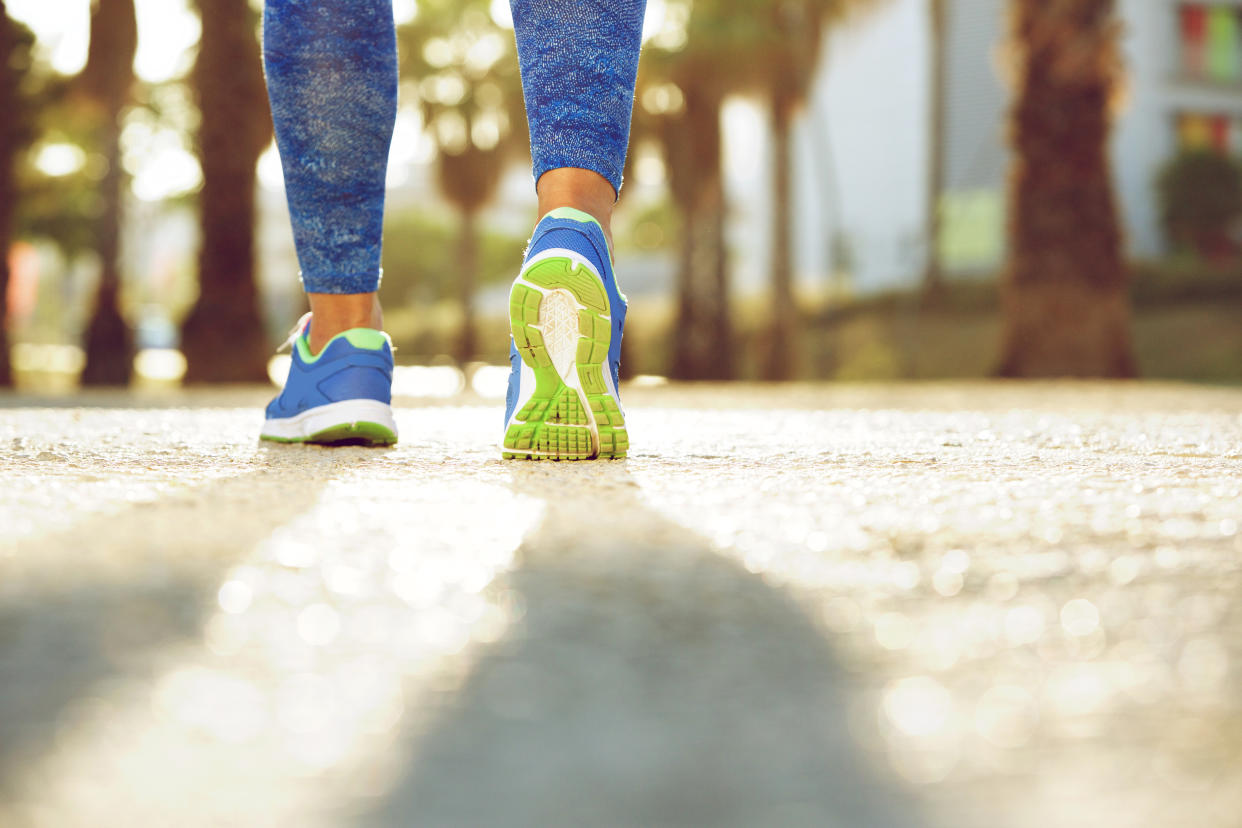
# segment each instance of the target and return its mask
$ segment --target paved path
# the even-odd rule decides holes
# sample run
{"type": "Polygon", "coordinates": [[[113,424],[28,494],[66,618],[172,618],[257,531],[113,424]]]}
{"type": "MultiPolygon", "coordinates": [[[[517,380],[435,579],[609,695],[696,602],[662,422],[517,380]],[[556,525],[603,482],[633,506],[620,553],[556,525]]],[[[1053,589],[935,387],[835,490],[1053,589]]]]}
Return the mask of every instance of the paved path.
{"type": "Polygon", "coordinates": [[[84,396],[42,407],[11,397],[0,404],[0,826],[840,826],[992,828],[1237,828],[1242,794],[1242,391],[1163,386],[1053,385],[636,389],[629,394],[633,457],[608,464],[503,463],[496,458],[497,405],[471,396],[401,409],[402,444],[392,450],[267,447],[254,442],[260,390],[149,397],[84,396]]]}

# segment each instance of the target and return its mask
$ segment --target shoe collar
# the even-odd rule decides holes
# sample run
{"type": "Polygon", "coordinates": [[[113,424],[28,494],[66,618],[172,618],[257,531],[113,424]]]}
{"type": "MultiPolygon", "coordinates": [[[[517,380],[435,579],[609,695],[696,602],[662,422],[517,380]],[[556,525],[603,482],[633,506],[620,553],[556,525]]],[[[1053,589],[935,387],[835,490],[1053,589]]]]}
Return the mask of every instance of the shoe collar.
{"type": "Polygon", "coordinates": [[[340,339],[345,339],[352,347],[363,350],[377,351],[382,350],[385,345],[392,349],[391,337],[386,333],[372,328],[353,328],[335,335],[318,354],[312,354],[309,343],[309,332],[312,319],[312,313],[306,313],[299,320],[291,332],[289,337],[279,350],[289,349],[296,350],[298,358],[305,364],[311,364],[317,361],[340,339]]]}

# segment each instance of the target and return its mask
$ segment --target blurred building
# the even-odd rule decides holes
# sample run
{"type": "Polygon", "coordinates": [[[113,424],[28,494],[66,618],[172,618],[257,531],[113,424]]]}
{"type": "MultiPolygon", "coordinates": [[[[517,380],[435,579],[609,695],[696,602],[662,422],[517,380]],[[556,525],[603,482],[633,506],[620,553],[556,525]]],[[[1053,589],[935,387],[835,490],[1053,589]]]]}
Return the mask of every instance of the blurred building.
{"type": "Polygon", "coordinates": [[[1179,2],[1175,0],[1120,0],[1121,13],[1127,25],[1125,46],[1131,86],[1115,139],[1114,156],[1120,196],[1126,216],[1132,251],[1139,256],[1151,256],[1164,250],[1152,184],[1156,171],[1182,147],[1212,148],[1237,155],[1242,153],[1242,2],[1179,2]]]}
{"type": "MultiPolygon", "coordinates": [[[[925,263],[931,120],[931,34],[927,0],[896,0],[832,34],[814,103],[802,131],[819,153],[822,173],[803,183],[804,221],[800,257],[804,270],[825,275],[846,268],[856,291],[865,292],[911,283],[919,277],[925,263]]],[[[1159,168],[1183,146],[1202,146],[1242,155],[1242,1],[1184,2],[1177,0],[1119,0],[1118,12],[1125,26],[1123,48],[1128,74],[1114,135],[1113,163],[1131,256],[1157,256],[1164,250],[1153,183],[1159,168]]],[[[950,272],[993,274],[1005,254],[1005,187],[1009,158],[1005,131],[1010,95],[1005,66],[1006,0],[949,0],[947,47],[943,252],[950,272]]]]}

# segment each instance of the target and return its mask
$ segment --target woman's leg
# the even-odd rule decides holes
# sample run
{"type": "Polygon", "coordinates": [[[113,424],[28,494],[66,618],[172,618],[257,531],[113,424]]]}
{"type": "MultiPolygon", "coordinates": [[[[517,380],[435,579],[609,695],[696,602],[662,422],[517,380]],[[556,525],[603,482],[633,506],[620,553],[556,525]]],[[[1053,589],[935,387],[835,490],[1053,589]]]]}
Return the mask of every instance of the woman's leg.
{"type": "Polygon", "coordinates": [[[308,292],[313,318],[309,340],[315,354],[335,335],[351,328],[382,327],[376,295],[379,283],[386,170],[396,112],[398,68],[392,0],[267,0],[264,18],[264,53],[268,87],[304,288],[308,292]]]}
{"type": "Polygon", "coordinates": [[[261,438],[281,442],[392,444],[398,437],[391,406],[393,360],[390,340],[378,330],[382,325],[378,301],[386,170],[396,111],[397,61],[392,0],[267,0],[264,19],[264,54],[270,100],[283,167],[295,241],[312,312],[309,330],[303,327],[293,339],[289,376],[281,393],[267,407],[261,438]]]}
{"type": "Polygon", "coordinates": [[[620,189],[627,148],[646,0],[511,0],[529,124],[539,206],[539,221],[530,242],[523,268],[510,293],[511,373],[505,419],[504,456],[514,458],[578,460],[626,457],[628,438],[617,388],[626,305],[612,269],[610,219],[620,189]]]}
{"type": "Polygon", "coordinates": [[[620,190],[627,149],[646,0],[511,0],[530,134],[530,142],[541,217],[559,207],[574,207],[596,217],[608,235],[612,207],[620,190]]]}

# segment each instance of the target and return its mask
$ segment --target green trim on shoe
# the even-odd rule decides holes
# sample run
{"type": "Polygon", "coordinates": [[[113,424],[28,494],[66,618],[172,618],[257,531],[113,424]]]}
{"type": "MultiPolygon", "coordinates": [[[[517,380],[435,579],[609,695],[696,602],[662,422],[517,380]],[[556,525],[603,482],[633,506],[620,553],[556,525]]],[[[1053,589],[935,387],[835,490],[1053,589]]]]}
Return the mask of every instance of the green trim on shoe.
{"type": "Polygon", "coordinates": [[[593,223],[600,227],[602,233],[603,229],[596,217],[576,208],[565,206],[550,211],[545,217],[574,220],[576,221],[593,223]]]}
{"type": "MultiPolygon", "coordinates": [[[[603,234],[604,230],[600,222],[592,215],[576,208],[566,206],[554,209],[543,217],[548,218],[572,220],[582,223],[588,223],[595,224],[603,234]]],[[[615,270],[615,263],[613,258],[611,249],[608,249],[609,263],[615,270]]]]}
{"type": "Polygon", "coordinates": [[[336,340],[343,337],[355,348],[367,350],[381,350],[385,344],[391,344],[391,340],[385,332],[369,328],[353,328],[338,334],[328,341],[318,354],[311,354],[306,331],[296,339],[295,344],[304,363],[312,364],[320,358],[336,340]]]}
{"type": "Polygon", "coordinates": [[[306,444],[329,445],[351,444],[375,447],[394,445],[397,441],[397,435],[384,424],[361,421],[360,422],[346,423],[319,431],[306,437],[298,438],[285,438],[262,434],[260,440],[285,444],[306,444]]]}

